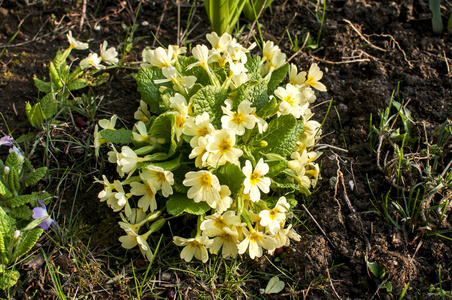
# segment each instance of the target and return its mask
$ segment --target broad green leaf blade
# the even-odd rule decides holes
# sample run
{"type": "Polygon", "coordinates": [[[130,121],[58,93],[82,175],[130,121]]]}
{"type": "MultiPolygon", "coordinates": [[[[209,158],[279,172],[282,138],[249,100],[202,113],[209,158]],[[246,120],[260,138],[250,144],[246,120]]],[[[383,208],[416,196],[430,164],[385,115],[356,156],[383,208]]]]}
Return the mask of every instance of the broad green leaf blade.
{"type": "Polygon", "coordinates": [[[167,202],[167,212],[175,216],[179,215],[185,212],[191,214],[197,215],[201,215],[205,213],[211,209],[209,205],[205,202],[195,203],[192,199],[188,199],[186,195],[175,194],[169,198],[167,202]]]}
{"type": "Polygon", "coordinates": [[[256,149],[255,152],[270,153],[274,153],[285,157],[289,155],[293,152],[296,147],[296,143],[300,134],[303,130],[303,125],[302,121],[298,121],[293,115],[283,115],[277,118],[276,118],[269,122],[268,130],[262,134],[258,134],[254,139],[255,142],[266,141],[269,145],[266,147],[256,149]]]}
{"type": "Polygon", "coordinates": [[[12,209],[11,212],[12,217],[16,219],[30,220],[32,217],[33,213],[31,209],[26,205],[22,205],[12,209]]]}
{"type": "Polygon", "coordinates": [[[238,106],[239,103],[245,100],[251,101],[253,107],[258,111],[268,103],[270,99],[267,90],[267,84],[265,80],[259,78],[258,80],[250,80],[240,86],[237,90],[237,101],[234,102],[238,106]]]}
{"type": "Polygon", "coordinates": [[[281,292],[284,288],[285,287],[285,283],[284,282],[280,280],[278,276],[275,276],[271,278],[267,285],[265,289],[265,293],[268,294],[277,293],[281,292]]]}
{"type": "Polygon", "coordinates": [[[232,195],[238,192],[242,186],[244,179],[246,178],[241,169],[237,165],[227,162],[225,165],[221,166],[216,170],[215,174],[218,178],[221,185],[226,185],[230,188],[232,195]]]}
{"type": "Polygon", "coordinates": [[[7,177],[8,179],[8,184],[12,192],[17,195],[18,194],[20,189],[19,180],[19,176],[15,168],[10,168],[10,172],[9,172],[7,177]]]}
{"type": "Polygon", "coordinates": [[[29,231],[23,231],[22,233],[22,237],[19,244],[16,248],[11,259],[14,260],[25,254],[32,249],[43,232],[44,231],[40,228],[35,228],[29,231]]]}
{"type": "Polygon", "coordinates": [[[122,128],[117,130],[111,129],[106,129],[99,132],[99,133],[103,139],[107,139],[106,140],[115,144],[128,144],[131,142],[132,138],[132,132],[133,131],[122,128]]]}
{"type": "Polygon", "coordinates": [[[47,171],[47,167],[41,167],[29,173],[24,176],[23,175],[22,181],[25,187],[32,185],[36,183],[45,176],[45,175],[47,171]]]}
{"type": "Polygon", "coordinates": [[[25,110],[27,118],[32,126],[38,129],[40,129],[41,126],[45,119],[45,116],[43,111],[42,110],[40,103],[37,103],[32,107],[30,103],[29,104],[27,101],[25,110]]]}
{"type": "Polygon", "coordinates": [[[276,70],[272,72],[272,75],[270,80],[268,83],[268,93],[272,95],[275,90],[285,78],[288,72],[289,68],[289,64],[286,63],[285,65],[276,70]]]}
{"type": "Polygon", "coordinates": [[[3,182],[0,181],[0,195],[1,195],[6,198],[12,197],[13,196],[11,192],[3,183],[3,182]]]}
{"type": "Polygon", "coordinates": [[[191,99],[195,115],[200,115],[204,112],[209,113],[212,117],[212,124],[218,128],[220,126],[220,122],[223,112],[221,108],[224,104],[224,102],[227,98],[227,95],[218,88],[210,85],[204,87],[197,91],[195,95],[191,99]]]}
{"type": "Polygon", "coordinates": [[[33,78],[35,84],[39,91],[45,93],[49,93],[51,90],[51,84],[50,82],[46,82],[41,80],[36,77],[33,78]]]}
{"type": "Polygon", "coordinates": [[[159,114],[165,111],[164,106],[161,105],[161,100],[160,96],[159,87],[166,84],[155,85],[154,80],[164,78],[161,70],[155,67],[151,68],[141,68],[138,73],[135,79],[138,85],[138,92],[140,92],[142,100],[146,102],[149,106],[150,111],[155,114],[159,114]]]}
{"type": "Polygon", "coordinates": [[[165,113],[158,116],[154,122],[151,127],[150,133],[154,138],[163,140],[165,145],[169,145],[168,156],[170,156],[174,154],[177,147],[176,141],[174,139],[175,130],[174,129],[175,120],[175,116],[169,113],[165,113]]]}
{"type": "Polygon", "coordinates": [[[0,289],[5,290],[6,290],[14,286],[17,282],[20,276],[19,272],[15,270],[8,270],[4,265],[0,265],[0,289]]]}
{"type": "Polygon", "coordinates": [[[57,113],[58,109],[58,104],[55,98],[55,97],[54,93],[48,93],[42,98],[41,99],[39,103],[41,107],[44,118],[48,119],[52,117],[57,113]]]}
{"type": "Polygon", "coordinates": [[[308,196],[311,194],[309,190],[303,186],[296,183],[280,182],[273,180],[272,181],[271,186],[272,190],[273,188],[278,189],[285,189],[289,190],[293,192],[295,191],[303,194],[307,196],[308,196]]]}
{"type": "Polygon", "coordinates": [[[81,89],[89,85],[87,80],[82,78],[71,82],[67,85],[67,88],[71,91],[73,91],[81,89]]]}
{"type": "Polygon", "coordinates": [[[11,233],[11,222],[10,218],[6,213],[0,205],[0,253],[1,261],[7,263],[9,262],[8,251],[7,253],[6,244],[6,239],[11,233]]]}

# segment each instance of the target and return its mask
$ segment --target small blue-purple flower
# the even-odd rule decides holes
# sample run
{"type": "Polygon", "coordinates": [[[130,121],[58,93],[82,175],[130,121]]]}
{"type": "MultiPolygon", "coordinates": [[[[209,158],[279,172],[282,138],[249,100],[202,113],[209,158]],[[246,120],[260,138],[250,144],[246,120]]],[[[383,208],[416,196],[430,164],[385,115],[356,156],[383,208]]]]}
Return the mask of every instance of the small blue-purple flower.
{"type": "Polygon", "coordinates": [[[32,217],[35,219],[39,219],[43,221],[38,225],[44,230],[46,230],[53,224],[55,227],[55,222],[49,215],[46,208],[45,204],[40,200],[38,200],[38,203],[43,207],[36,207],[33,209],[33,213],[32,217]]]}
{"type": "Polygon", "coordinates": [[[12,146],[13,146],[13,138],[10,136],[5,136],[1,138],[0,139],[0,145],[4,145],[9,147],[12,146]]]}

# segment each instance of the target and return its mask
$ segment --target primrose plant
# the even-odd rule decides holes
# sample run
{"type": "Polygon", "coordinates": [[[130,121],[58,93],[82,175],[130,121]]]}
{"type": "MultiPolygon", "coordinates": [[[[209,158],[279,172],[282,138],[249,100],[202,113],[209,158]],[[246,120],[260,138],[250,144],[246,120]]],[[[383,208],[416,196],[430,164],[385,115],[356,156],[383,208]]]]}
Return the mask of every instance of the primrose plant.
{"type": "Polygon", "coordinates": [[[6,136],[0,139],[0,147],[9,147],[9,153],[5,161],[0,160],[0,289],[7,289],[15,285],[19,277],[19,272],[13,268],[17,259],[31,250],[44,230],[48,229],[54,222],[48,214],[44,202],[49,202],[50,196],[46,191],[34,192],[30,194],[25,193],[26,189],[36,183],[46,174],[47,168],[45,167],[34,169],[31,163],[24,155],[21,149],[15,145],[13,140],[10,136],[6,136]]]}
{"type": "Polygon", "coordinates": [[[170,216],[192,215],[194,229],[191,236],[174,236],[174,244],[183,247],[180,257],[190,262],[193,257],[206,263],[209,252],[228,258],[247,253],[252,259],[262,256],[264,250],[273,253],[276,249],[290,244],[290,238],[297,241],[301,238],[294,230],[290,220],[299,195],[309,195],[319,178],[318,152],[312,151],[319,134],[320,124],[310,119],[313,115],[309,107],[316,99],[314,89],[326,92],[326,87],[319,82],[323,74],[315,63],[311,66],[308,73],[297,71],[297,66],[286,64],[286,56],[271,41],[264,44],[262,57],[249,53],[253,46],[246,48],[226,33],[221,36],[211,33],[206,36],[212,47],[198,45],[192,49],[192,56],[184,56],[186,49],[172,46],[143,51],[143,62],[136,78],[142,101],[135,115],[136,122],[132,130],[115,129],[116,115],[109,120],[101,120],[95,130],[95,146],[109,145],[108,161],[117,165],[118,178],[97,180],[105,186],[99,194],[99,199],[121,215],[122,220],[119,224],[127,234],[119,238],[123,247],[129,249],[137,246],[149,260],[153,254],[147,242],[149,235],[162,227],[170,216]],[[289,83],[280,85],[289,73],[289,83]]]}
{"type": "Polygon", "coordinates": [[[95,76],[99,71],[118,66],[118,54],[114,47],[107,49],[108,44],[105,40],[100,47],[100,54],[95,53],[91,53],[85,58],[81,60],[75,70],[71,71],[72,64],[67,65],[67,60],[72,50],[85,50],[89,48],[88,44],[78,41],[72,37],[72,32],[68,31],[67,38],[70,45],[64,52],[58,51],[56,56],[50,64],[49,71],[50,81],[48,82],[42,80],[35,77],[34,80],[36,86],[40,92],[44,93],[44,96],[36,103],[33,106],[29,103],[26,104],[26,114],[29,121],[32,126],[39,129],[45,121],[55,116],[62,106],[71,106],[75,101],[71,100],[73,95],[72,92],[88,87],[96,86],[106,82],[109,78],[109,74],[105,73],[95,76]]]}

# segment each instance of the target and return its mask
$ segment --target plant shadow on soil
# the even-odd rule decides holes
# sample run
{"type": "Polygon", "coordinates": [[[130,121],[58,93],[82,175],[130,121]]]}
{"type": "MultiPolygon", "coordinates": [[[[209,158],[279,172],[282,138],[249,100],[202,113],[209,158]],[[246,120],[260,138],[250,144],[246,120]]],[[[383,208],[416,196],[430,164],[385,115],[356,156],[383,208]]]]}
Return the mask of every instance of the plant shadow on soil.
{"type": "MultiPolygon", "coordinates": [[[[331,98],[337,113],[332,109],[325,122],[320,143],[335,146],[321,156],[321,177],[317,189],[306,203],[312,215],[326,234],[322,234],[313,221],[304,213],[305,224],[311,231],[302,235],[302,241],[288,248],[279,266],[286,268],[298,281],[297,289],[291,294],[287,288],[281,295],[270,298],[288,297],[366,299],[378,296],[384,298],[391,296],[379,287],[382,282],[370,275],[365,260],[378,262],[386,271],[386,279],[393,284],[392,295],[399,297],[408,281],[407,299],[426,298],[431,285],[438,285],[438,271],[440,264],[444,290],[451,290],[452,251],[449,241],[417,231],[409,235],[399,231],[377,214],[369,199],[373,199],[370,188],[379,200],[386,194],[390,186],[376,166],[375,154],[370,151],[369,132],[369,118],[387,107],[393,90],[400,84],[399,96],[411,111],[414,121],[424,122],[429,132],[450,117],[452,109],[452,78],[449,66],[452,62],[452,38],[449,32],[439,35],[432,34],[428,1],[369,1],[336,0],[328,2],[319,48],[313,51],[301,51],[290,61],[305,71],[311,63],[318,63],[324,71],[323,82],[329,91],[320,95],[316,103],[327,102],[314,109],[315,119],[321,122],[331,98]],[[347,153],[336,149],[347,148],[347,153]]],[[[59,1],[38,2],[34,5],[7,0],[1,2],[0,42],[3,47],[14,34],[21,19],[21,32],[0,58],[0,108],[16,138],[31,130],[25,119],[25,101],[34,101],[39,97],[31,76],[46,78],[49,64],[58,49],[67,45],[60,31],[71,29],[83,38],[90,37],[93,45],[107,38],[110,45],[119,45],[125,39],[125,32],[121,24],[132,25],[138,1],[89,1],[83,31],[79,31],[81,5],[76,1],[59,1]],[[99,20],[100,31],[92,30],[95,20],[99,20]]],[[[316,37],[320,26],[315,6],[309,1],[290,1],[276,0],[260,19],[265,39],[276,41],[289,58],[293,53],[285,31],[301,38],[307,32],[316,37]]],[[[139,62],[142,48],[157,45],[151,35],[151,30],[163,45],[175,44],[177,33],[177,7],[174,1],[144,1],[137,20],[138,27],[134,37],[151,36],[135,45],[126,60],[139,62]]],[[[79,214],[79,221],[100,231],[88,231],[93,243],[105,247],[118,247],[117,238],[122,232],[110,228],[117,228],[115,216],[105,205],[98,202],[97,195],[101,187],[96,185],[88,190],[80,189],[74,208],[79,214]]],[[[96,117],[96,121],[116,112],[128,126],[140,100],[133,79],[124,77],[125,72],[112,73],[109,82],[101,88],[105,104],[96,117]]],[[[207,17],[202,6],[197,4],[188,38],[189,43],[206,43],[205,34],[209,32],[207,17]]],[[[40,278],[32,278],[23,285],[22,296],[28,289],[35,290],[39,298],[53,297],[45,291],[50,287],[35,284],[40,278]]],[[[70,214],[75,187],[70,185],[60,198],[68,200],[61,205],[63,214],[70,214]]],[[[94,121],[86,120],[89,126],[83,130],[69,123],[70,134],[93,133],[94,121]]],[[[273,266],[263,258],[255,262],[255,271],[274,271],[273,266]]],[[[183,29],[186,24],[190,9],[189,5],[181,7],[183,29]]],[[[91,187],[93,175],[82,174],[84,188],[91,187]]],[[[117,289],[109,298],[127,298],[128,292],[117,289]]],[[[248,294],[259,295],[259,289],[246,286],[248,294]]],[[[391,216],[401,224],[401,218],[394,209],[391,216]]],[[[442,227],[451,230],[451,215],[442,227]]],[[[0,129],[6,133],[6,126],[2,122],[0,129]]],[[[38,154],[34,161],[41,161],[38,154]]]]}

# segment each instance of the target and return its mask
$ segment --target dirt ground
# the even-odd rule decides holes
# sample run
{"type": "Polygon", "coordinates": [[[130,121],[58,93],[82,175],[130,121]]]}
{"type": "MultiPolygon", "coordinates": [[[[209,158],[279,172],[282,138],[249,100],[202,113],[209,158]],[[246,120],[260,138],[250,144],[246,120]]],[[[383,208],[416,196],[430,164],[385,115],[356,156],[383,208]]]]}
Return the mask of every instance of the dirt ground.
{"type": "MultiPolygon", "coordinates": [[[[317,63],[324,72],[323,82],[329,90],[318,97],[314,120],[321,121],[327,110],[329,100],[333,99],[333,106],[325,122],[320,143],[332,146],[326,147],[321,159],[321,179],[315,192],[306,205],[325,235],[300,206],[300,214],[311,232],[303,234],[302,241],[287,252],[281,264],[298,276],[301,288],[294,297],[313,299],[362,299],[398,297],[409,281],[405,299],[428,299],[430,285],[439,286],[438,268],[441,264],[442,289],[451,291],[452,254],[450,241],[419,231],[409,234],[398,230],[376,213],[371,201],[371,189],[377,199],[381,199],[391,187],[377,167],[375,153],[370,150],[369,125],[371,113],[375,124],[379,112],[388,106],[392,92],[399,86],[399,97],[411,111],[414,120],[431,131],[450,117],[452,109],[452,59],[452,35],[448,31],[438,36],[432,32],[428,0],[413,1],[331,0],[326,1],[326,13],[318,49],[294,52],[288,38],[298,36],[301,45],[307,33],[316,38],[320,28],[320,13],[312,2],[304,0],[275,0],[271,9],[266,11],[260,20],[265,38],[275,41],[299,68],[306,70],[311,63],[317,63]],[[372,276],[366,266],[366,260],[379,263],[387,271],[384,280],[390,281],[393,287],[392,296],[381,288],[383,281],[372,276]]],[[[20,26],[20,32],[0,57],[0,110],[11,128],[19,135],[32,129],[25,123],[25,101],[35,102],[38,95],[32,77],[46,78],[49,64],[57,50],[67,45],[63,36],[69,28],[80,39],[89,39],[93,46],[107,38],[110,45],[119,45],[124,42],[126,33],[122,25],[132,26],[139,1],[89,1],[84,15],[82,1],[63,0],[43,1],[20,1],[4,0],[0,2],[0,51],[4,51],[6,45],[20,26]]],[[[134,37],[148,37],[135,44],[127,61],[140,61],[141,51],[145,46],[176,44],[178,13],[176,1],[167,0],[149,1],[145,0],[137,17],[138,27],[134,37]]],[[[110,112],[117,113],[127,121],[131,119],[139,101],[134,79],[124,77],[124,71],[112,73],[111,79],[103,89],[110,112]]],[[[206,43],[205,34],[209,32],[208,20],[201,2],[196,4],[189,27],[188,43],[206,43]]],[[[186,29],[190,6],[184,2],[180,9],[181,28],[186,29]]],[[[98,203],[86,200],[84,204],[94,215],[103,210],[98,203]]],[[[444,23],[452,10],[451,4],[443,1],[444,23]]],[[[263,261],[255,266],[260,271],[264,271],[271,266],[263,261]]],[[[80,217],[92,224],[92,219],[88,212],[80,217]]],[[[452,229],[450,216],[442,229],[452,229]]],[[[392,217],[401,224],[401,217],[394,211],[392,217]]],[[[0,130],[6,131],[5,124],[1,121],[0,130]]],[[[86,197],[95,197],[95,190],[86,197]]],[[[290,297],[289,292],[278,297],[290,297]]]]}

